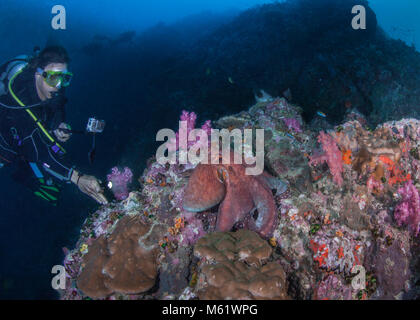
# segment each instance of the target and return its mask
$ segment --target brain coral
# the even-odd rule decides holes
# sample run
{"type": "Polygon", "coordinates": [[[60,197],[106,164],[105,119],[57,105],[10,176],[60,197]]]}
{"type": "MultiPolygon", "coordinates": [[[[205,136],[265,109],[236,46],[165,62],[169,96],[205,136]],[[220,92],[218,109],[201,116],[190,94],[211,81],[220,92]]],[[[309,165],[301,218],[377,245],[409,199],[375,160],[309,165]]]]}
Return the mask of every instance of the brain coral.
{"type": "Polygon", "coordinates": [[[194,254],[202,259],[200,264],[197,288],[197,293],[200,299],[288,299],[287,292],[286,275],[281,266],[276,261],[268,262],[272,252],[270,245],[258,236],[255,232],[243,229],[236,232],[217,232],[209,234],[199,239],[194,248],[194,254]]]}

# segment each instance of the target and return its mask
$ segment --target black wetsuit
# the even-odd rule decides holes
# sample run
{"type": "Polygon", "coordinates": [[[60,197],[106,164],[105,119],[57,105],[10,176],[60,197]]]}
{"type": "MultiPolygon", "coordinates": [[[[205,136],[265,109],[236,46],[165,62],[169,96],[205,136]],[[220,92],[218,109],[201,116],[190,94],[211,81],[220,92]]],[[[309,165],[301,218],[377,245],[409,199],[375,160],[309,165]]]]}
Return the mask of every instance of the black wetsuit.
{"type": "MultiPolygon", "coordinates": [[[[23,184],[40,197],[56,203],[55,189],[59,189],[62,182],[69,182],[73,169],[62,162],[63,153],[57,149],[41,130],[33,119],[24,108],[16,110],[0,106],[0,162],[7,167],[11,167],[14,172],[13,177],[15,181],[23,184]]],[[[41,106],[30,108],[31,112],[38,118],[44,127],[55,140],[56,138],[53,132],[61,122],[65,122],[65,107],[66,99],[62,88],[54,98],[48,100],[41,106]]],[[[36,90],[35,81],[35,72],[26,67],[15,79],[12,85],[13,92],[25,106],[36,104],[41,102],[36,90]]],[[[9,106],[20,106],[10,93],[0,96],[0,102],[9,106]]]]}

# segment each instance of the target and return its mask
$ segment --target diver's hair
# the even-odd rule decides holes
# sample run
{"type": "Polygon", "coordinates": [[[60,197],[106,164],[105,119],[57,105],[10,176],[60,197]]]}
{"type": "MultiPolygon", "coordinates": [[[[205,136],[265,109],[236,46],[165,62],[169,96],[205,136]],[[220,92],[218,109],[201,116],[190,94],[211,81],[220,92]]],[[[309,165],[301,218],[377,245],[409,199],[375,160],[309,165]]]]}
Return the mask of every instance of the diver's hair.
{"type": "Polygon", "coordinates": [[[29,62],[29,67],[35,70],[39,68],[44,69],[48,64],[53,63],[69,63],[70,59],[67,52],[65,48],[61,46],[50,46],[45,48],[36,56],[29,62]]]}

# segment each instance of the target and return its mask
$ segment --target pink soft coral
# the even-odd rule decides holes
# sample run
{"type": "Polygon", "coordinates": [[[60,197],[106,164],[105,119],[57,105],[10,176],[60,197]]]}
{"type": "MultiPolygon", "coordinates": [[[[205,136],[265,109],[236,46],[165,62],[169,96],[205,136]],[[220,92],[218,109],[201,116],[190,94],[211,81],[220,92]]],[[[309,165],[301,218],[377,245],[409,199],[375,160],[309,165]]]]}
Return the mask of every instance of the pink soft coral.
{"type": "Polygon", "coordinates": [[[417,236],[420,231],[420,198],[419,193],[417,189],[414,185],[411,180],[405,184],[405,185],[398,189],[398,193],[402,196],[402,200],[397,206],[394,213],[394,216],[399,226],[402,226],[403,224],[408,225],[410,230],[417,236]]]}
{"type": "Polygon", "coordinates": [[[342,173],[343,171],[342,154],[332,136],[322,131],[318,136],[318,141],[322,146],[324,154],[316,156],[310,157],[310,164],[319,164],[325,162],[327,162],[331,173],[333,177],[334,182],[341,186],[343,182],[342,173]]]}
{"type": "MultiPolygon", "coordinates": [[[[186,121],[187,126],[186,131],[184,136],[187,138],[191,131],[195,129],[195,126],[197,117],[196,113],[183,110],[181,115],[180,117],[180,121],[186,121]]],[[[179,149],[180,147],[182,150],[183,146],[181,142],[180,144],[179,138],[180,132],[176,132],[176,139],[172,139],[168,144],[168,149],[171,151],[175,151],[179,149]]],[[[205,131],[209,137],[211,133],[211,122],[212,121],[208,120],[202,125],[201,129],[205,131]]],[[[187,149],[188,149],[198,141],[188,141],[187,139],[187,149]]]]}
{"type": "Polygon", "coordinates": [[[124,171],[119,172],[119,168],[115,167],[111,169],[111,173],[107,175],[107,180],[112,183],[111,188],[112,191],[114,195],[117,200],[123,200],[127,198],[129,194],[128,187],[128,185],[132,180],[133,175],[131,170],[125,166],[124,171]]]}

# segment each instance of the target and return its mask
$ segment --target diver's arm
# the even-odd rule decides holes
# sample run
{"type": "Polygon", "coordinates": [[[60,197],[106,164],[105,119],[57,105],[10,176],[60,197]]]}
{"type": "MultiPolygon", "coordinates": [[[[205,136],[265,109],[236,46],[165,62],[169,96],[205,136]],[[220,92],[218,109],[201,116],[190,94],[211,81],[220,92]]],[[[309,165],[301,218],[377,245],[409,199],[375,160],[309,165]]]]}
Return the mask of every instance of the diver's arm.
{"type": "Polygon", "coordinates": [[[39,134],[31,136],[36,140],[26,140],[29,141],[33,141],[33,144],[36,155],[37,161],[43,168],[48,173],[60,181],[70,183],[76,184],[82,192],[88,195],[101,204],[105,204],[108,202],[102,193],[104,193],[95,177],[81,174],[71,166],[67,165],[63,160],[63,155],[60,155],[60,151],[53,148],[42,141],[39,134]]]}
{"type": "Polygon", "coordinates": [[[107,204],[108,202],[103,194],[103,190],[100,185],[98,181],[94,176],[84,175],[75,170],[73,170],[71,178],[71,182],[78,186],[79,190],[94,199],[101,204],[107,204]]]}
{"type": "Polygon", "coordinates": [[[49,162],[53,165],[50,165],[44,162],[43,167],[49,174],[60,180],[64,182],[73,183],[78,186],[79,190],[92,198],[101,204],[107,204],[108,202],[104,195],[103,196],[103,191],[98,181],[95,177],[87,175],[83,175],[73,168],[69,168],[64,165],[56,159],[49,149],[50,155],[49,162]]]}

